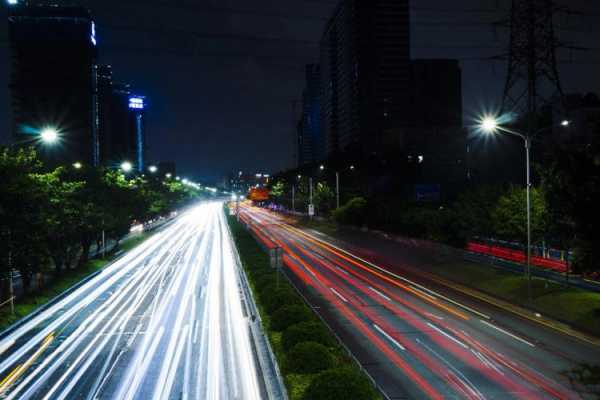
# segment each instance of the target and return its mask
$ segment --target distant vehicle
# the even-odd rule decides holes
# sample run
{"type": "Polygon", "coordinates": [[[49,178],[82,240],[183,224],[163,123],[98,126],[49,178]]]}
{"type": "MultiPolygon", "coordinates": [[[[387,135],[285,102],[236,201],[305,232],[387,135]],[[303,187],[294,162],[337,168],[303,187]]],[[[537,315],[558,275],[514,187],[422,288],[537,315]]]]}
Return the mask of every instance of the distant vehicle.
{"type": "Polygon", "coordinates": [[[269,200],[269,191],[267,188],[261,187],[254,187],[249,190],[249,193],[248,198],[252,201],[256,203],[260,203],[269,200]]]}

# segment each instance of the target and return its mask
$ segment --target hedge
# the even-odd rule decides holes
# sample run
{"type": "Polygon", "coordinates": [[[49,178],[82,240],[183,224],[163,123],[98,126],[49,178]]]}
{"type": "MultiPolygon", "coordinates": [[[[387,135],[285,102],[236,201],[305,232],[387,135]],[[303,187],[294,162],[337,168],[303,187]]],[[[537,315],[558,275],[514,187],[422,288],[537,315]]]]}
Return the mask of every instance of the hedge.
{"type": "Polygon", "coordinates": [[[345,368],[338,368],[321,372],[311,383],[304,393],[303,400],[371,400],[378,397],[370,381],[361,373],[353,369],[345,368]]]}
{"type": "Polygon", "coordinates": [[[312,342],[301,342],[294,346],[287,352],[285,366],[285,371],[288,372],[302,373],[306,374],[317,373],[335,366],[335,360],[329,349],[320,343],[312,342]]]}
{"type": "Polygon", "coordinates": [[[335,345],[335,341],[331,336],[330,332],[319,322],[300,322],[289,327],[282,333],[282,347],[286,352],[299,343],[309,341],[319,343],[330,348],[335,345]]]}
{"type": "MultiPolygon", "coordinates": [[[[303,400],[306,389],[312,387],[311,396],[322,396],[314,398],[335,400],[335,397],[330,397],[327,385],[314,387],[315,379],[322,376],[316,373],[326,368],[337,371],[336,367],[342,367],[356,373],[350,378],[363,377],[359,382],[368,382],[357,368],[343,352],[327,328],[315,316],[310,308],[306,305],[288,280],[281,276],[277,287],[276,271],[271,268],[268,256],[247,230],[232,217],[227,217],[245,270],[254,292],[259,310],[278,361],[283,368],[284,380],[291,400],[303,400]]],[[[363,399],[373,400],[381,398],[371,389],[372,396],[363,399]]],[[[342,400],[363,400],[352,395],[346,397],[342,400]]],[[[342,380],[341,385],[347,385],[342,380]]]]}
{"type": "Polygon", "coordinates": [[[289,305],[285,305],[276,310],[271,317],[270,326],[273,330],[280,332],[297,323],[305,321],[315,320],[315,318],[309,309],[304,305],[293,304],[289,305]]]}

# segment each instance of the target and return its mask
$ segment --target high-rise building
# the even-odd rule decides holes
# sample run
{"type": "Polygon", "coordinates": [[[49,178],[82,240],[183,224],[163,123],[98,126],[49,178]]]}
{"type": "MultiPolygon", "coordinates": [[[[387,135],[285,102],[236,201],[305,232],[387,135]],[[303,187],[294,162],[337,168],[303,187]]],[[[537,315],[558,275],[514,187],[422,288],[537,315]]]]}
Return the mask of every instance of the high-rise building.
{"type": "Polygon", "coordinates": [[[11,90],[14,121],[13,130],[16,143],[31,144],[45,127],[59,131],[60,142],[53,146],[39,146],[42,158],[51,164],[64,164],[77,161],[94,165],[98,163],[98,130],[96,84],[96,62],[97,54],[94,22],[88,10],[80,7],[70,6],[15,4],[10,6],[9,17],[9,37],[12,57],[11,90]]]}
{"type": "Polygon", "coordinates": [[[113,89],[112,70],[111,65],[100,65],[97,70],[98,113],[99,125],[98,133],[99,141],[99,158],[102,165],[107,165],[110,158],[110,154],[112,146],[112,135],[111,137],[112,127],[113,89]]]}
{"type": "Polygon", "coordinates": [[[300,166],[320,161],[326,157],[325,150],[325,144],[322,136],[321,123],[320,90],[320,68],[318,64],[310,64],[306,66],[305,88],[302,97],[302,110],[301,119],[298,125],[298,165],[300,166]]]}
{"type": "Polygon", "coordinates": [[[110,167],[116,167],[126,161],[132,163],[136,171],[143,172],[146,164],[146,141],[144,113],[146,105],[146,100],[144,96],[134,94],[128,85],[111,83],[113,78],[109,78],[108,69],[104,67],[100,69],[103,73],[102,88],[100,99],[101,110],[107,111],[101,117],[100,137],[101,159],[102,163],[110,167]],[[107,82],[111,79],[110,86],[107,82]]]}
{"type": "Polygon", "coordinates": [[[410,47],[409,0],[342,0],[327,24],[320,44],[322,124],[326,153],[330,155],[353,147],[369,154],[377,154],[400,146],[404,127],[408,123],[407,119],[410,94],[410,47]]]}

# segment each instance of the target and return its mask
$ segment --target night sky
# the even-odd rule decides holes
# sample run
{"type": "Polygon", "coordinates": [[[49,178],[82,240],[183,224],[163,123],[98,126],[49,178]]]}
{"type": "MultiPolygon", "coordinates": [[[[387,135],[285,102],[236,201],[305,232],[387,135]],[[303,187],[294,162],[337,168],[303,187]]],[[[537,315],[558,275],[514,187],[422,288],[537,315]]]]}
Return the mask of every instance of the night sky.
{"type": "MultiPolygon", "coordinates": [[[[227,173],[240,170],[250,172],[274,172],[292,166],[292,154],[295,141],[293,102],[298,101],[296,115],[299,111],[304,64],[318,61],[318,43],[323,27],[335,6],[336,1],[300,0],[186,0],[81,0],[95,15],[101,63],[112,64],[115,81],[129,83],[140,92],[148,96],[147,127],[150,161],[175,160],[182,175],[201,180],[217,180],[227,173]]],[[[412,58],[457,58],[462,60],[465,122],[482,110],[491,108],[500,101],[505,72],[505,63],[485,59],[506,53],[507,29],[493,27],[493,23],[507,18],[510,0],[412,0],[412,58]]],[[[569,8],[589,15],[563,15],[558,22],[558,37],[564,43],[589,49],[585,51],[559,51],[560,69],[564,92],[600,91],[600,0],[568,0],[569,8]]],[[[10,104],[8,91],[9,75],[6,10],[2,7],[0,34],[0,143],[9,141],[10,104]]]]}

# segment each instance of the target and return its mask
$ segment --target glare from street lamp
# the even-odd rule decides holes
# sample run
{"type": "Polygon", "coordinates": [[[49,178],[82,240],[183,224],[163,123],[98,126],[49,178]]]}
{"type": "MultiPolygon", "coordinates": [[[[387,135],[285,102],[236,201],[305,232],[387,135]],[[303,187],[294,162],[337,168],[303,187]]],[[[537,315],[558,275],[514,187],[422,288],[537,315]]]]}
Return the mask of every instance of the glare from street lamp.
{"type": "Polygon", "coordinates": [[[159,170],[158,169],[155,165],[151,165],[151,167],[150,165],[148,169],[150,173],[155,173],[159,170]]]}
{"type": "Polygon", "coordinates": [[[496,119],[492,117],[485,117],[481,122],[481,128],[484,132],[489,133],[494,133],[498,128],[498,123],[496,119]]]}
{"type": "Polygon", "coordinates": [[[353,166],[352,164],[350,167],[350,170],[354,170],[355,168],[354,164],[353,166]]]}
{"type": "Polygon", "coordinates": [[[78,162],[75,162],[73,165],[74,168],[77,169],[81,169],[82,167],[82,163],[78,162]]]}
{"type": "Polygon", "coordinates": [[[124,172],[128,173],[128,172],[132,171],[133,167],[132,163],[127,161],[126,161],[121,164],[121,168],[124,172]]]}
{"type": "Polygon", "coordinates": [[[166,173],[165,176],[167,178],[171,178],[172,176],[172,174],[170,173],[166,173]]]}
{"type": "Polygon", "coordinates": [[[41,140],[45,143],[50,144],[55,143],[58,139],[58,132],[55,128],[47,127],[49,128],[44,128],[40,133],[41,140]]]}
{"type": "Polygon", "coordinates": [[[570,125],[571,121],[567,120],[563,120],[562,122],[561,120],[561,126],[566,127],[568,127],[570,125]]]}
{"type": "Polygon", "coordinates": [[[320,170],[324,170],[325,169],[324,165],[320,165],[319,169],[320,167],[320,170]]]}

